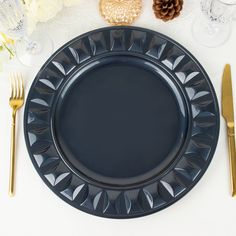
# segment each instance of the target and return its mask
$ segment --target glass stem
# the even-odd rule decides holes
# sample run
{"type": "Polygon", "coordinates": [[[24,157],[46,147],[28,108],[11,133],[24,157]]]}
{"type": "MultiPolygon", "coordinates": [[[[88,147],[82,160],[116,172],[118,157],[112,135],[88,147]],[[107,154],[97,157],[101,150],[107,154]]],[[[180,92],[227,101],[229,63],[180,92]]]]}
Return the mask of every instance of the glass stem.
{"type": "Polygon", "coordinates": [[[25,47],[27,48],[25,48],[27,52],[33,55],[34,54],[35,54],[39,53],[41,49],[41,45],[36,41],[29,40],[31,39],[29,37],[25,35],[25,36],[22,37],[22,41],[25,43],[25,47]]]}
{"type": "Polygon", "coordinates": [[[218,29],[219,29],[216,24],[215,24],[211,22],[209,22],[206,27],[206,29],[209,35],[215,35],[216,32],[217,34],[218,29]]]}

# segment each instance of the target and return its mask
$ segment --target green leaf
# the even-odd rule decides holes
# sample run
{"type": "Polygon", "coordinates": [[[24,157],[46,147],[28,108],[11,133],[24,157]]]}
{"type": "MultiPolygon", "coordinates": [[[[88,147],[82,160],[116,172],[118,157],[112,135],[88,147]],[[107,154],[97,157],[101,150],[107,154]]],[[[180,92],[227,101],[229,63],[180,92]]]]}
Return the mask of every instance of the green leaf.
{"type": "Polygon", "coordinates": [[[4,43],[3,42],[3,47],[8,51],[10,55],[10,59],[14,57],[14,54],[12,50],[4,43]]]}

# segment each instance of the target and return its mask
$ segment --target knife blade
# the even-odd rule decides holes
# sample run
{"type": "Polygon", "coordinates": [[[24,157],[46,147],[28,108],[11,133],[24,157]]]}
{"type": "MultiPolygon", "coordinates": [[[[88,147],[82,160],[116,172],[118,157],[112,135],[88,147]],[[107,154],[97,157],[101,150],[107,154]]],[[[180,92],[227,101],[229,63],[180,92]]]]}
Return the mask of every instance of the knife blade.
{"type": "Polygon", "coordinates": [[[224,119],[225,117],[226,122],[234,122],[234,115],[233,98],[232,85],[231,70],[231,66],[228,64],[226,64],[224,70],[223,76],[222,91],[222,112],[224,119]]]}
{"type": "Polygon", "coordinates": [[[232,196],[235,197],[236,195],[236,154],[235,141],[234,120],[234,115],[233,94],[232,83],[231,70],[231,66],[228,64],[226,64],[224,70],[222,84],[222,114],[225,119],[226,123],[228,140],[229,155],[230,163],[230,170],[232,192],[232,196]]]}

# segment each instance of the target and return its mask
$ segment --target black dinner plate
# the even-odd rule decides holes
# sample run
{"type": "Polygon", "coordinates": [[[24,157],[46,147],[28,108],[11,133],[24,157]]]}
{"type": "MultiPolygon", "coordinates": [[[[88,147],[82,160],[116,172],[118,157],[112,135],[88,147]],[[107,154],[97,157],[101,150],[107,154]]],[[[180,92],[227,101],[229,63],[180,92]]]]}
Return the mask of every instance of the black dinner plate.
{"type": "Polygon", "coordinates": [[[30,89],[26,103],[24,124],[26,144],[33,164],[41,177],[51,190],[68,203],[81,210],[94,215],[113,218],[129,218],[141,216],[156,212],[174,203],[187,193],[198,181],[207,169],[216,148],[219,130],[219,110],[214,90],[206,73],[199,63],[187,50],[171,39],[154,31],[135,27],[108,27],[87,33],[74,39],[62,47],[46,62],[37,75],[30,89]]]}

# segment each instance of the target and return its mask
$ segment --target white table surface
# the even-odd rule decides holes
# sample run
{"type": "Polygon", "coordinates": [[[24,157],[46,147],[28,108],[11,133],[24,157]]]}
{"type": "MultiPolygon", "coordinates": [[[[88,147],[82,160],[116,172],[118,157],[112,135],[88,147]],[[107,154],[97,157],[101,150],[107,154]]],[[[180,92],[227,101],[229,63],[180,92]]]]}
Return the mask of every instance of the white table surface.
{"type": "MultiPolygon", "coordinates": [[[[0,162],[0,236],[45,236],[54,235],[61,236],[68,235],[72,236],[85,235],[108,236],[133,235],[138,236],[151,234],[155,235],[196,236],[219,236],[223,235],[230,236],[236,236],[236,199],[231,198],[230,193],[228,159],[225,124],[222,118],[218,145],[212,163],[201,180],[186,196],[176,203],[162,211],[145,217],[126,220],[117,220],[95,217],[75,209],[61,200],[45,185],[36,172],[32,164],[26,149],[23,133],[23,108],[19,113],[18,119],[17,182],[16,197],[8,198],[9,152],[11,111],[8,105],[9,89],[9,83],[7,76],[10,71],[22,71],[26,82],[27,91],[41,65],[31,69],[24,67],[15,60],[4,67],[4,71],[0,73],[0,106],[1,110],[0,121],[0,144],[1,149],[0,162]]],[[[195,6],[191,15],[179,18],[169,23],[163,23],[154,17],[151,10],[152,0],[145,0],[143,13],[135,25],[152,29],[170,36],[191,51],[203,66],[209,75],[215,88],[219,101],[221,97],[221,79],[224,63],[231,63],[234,80],[235,100],[236,105],[236,24],[233,25],[233,30],[230,40],[222,46],[217,48],[206,48],[201,46],[193,40],[191,33],[191,26],[193,18],[198,14],[195,6]]],[[[76,24],[69,26],[62,25],[52,22],[42,27],[46,28],[55,43],[55,49],[62,45],[72,37],[96,28],[107,26],[98,13],[98,0],[80,0],[81,4],[77,7],[81,15],[76,24]]]]}

